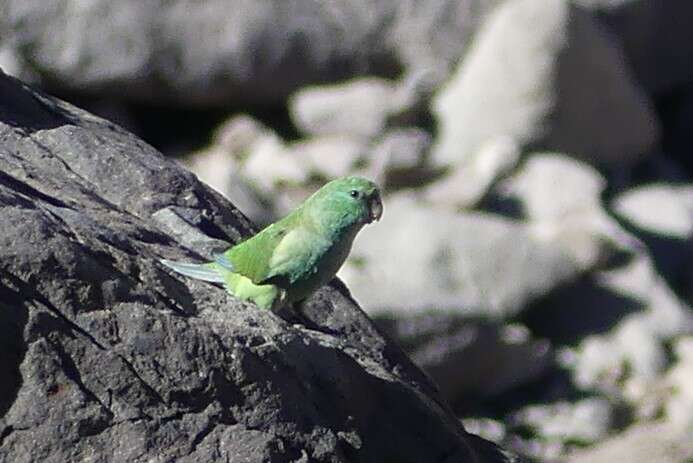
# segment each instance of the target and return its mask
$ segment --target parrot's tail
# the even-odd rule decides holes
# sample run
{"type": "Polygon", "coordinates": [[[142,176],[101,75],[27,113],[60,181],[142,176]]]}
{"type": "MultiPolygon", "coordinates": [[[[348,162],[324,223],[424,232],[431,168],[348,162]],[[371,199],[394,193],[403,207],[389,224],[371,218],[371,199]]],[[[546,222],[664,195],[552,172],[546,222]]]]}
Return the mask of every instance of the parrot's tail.
{"type": "Polygon", "coordinates": [[[177,262],[164,259],[159,260],[165,265],[179,273],[192,278],[215,283],[224,283],[225,281],[223,275],[207,263],[203,264],[197,264],[177,262]]]}

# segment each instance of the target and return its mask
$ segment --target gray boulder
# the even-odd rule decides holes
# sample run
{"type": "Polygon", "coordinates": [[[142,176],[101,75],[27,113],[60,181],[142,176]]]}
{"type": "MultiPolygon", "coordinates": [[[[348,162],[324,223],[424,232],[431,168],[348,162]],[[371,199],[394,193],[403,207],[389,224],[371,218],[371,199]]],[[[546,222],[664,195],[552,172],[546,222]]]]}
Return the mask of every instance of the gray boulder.
{"type": "Polygon", "coordinates": [[[0,262],[0,427],[0,460],[16,462],[114,461],[362,462],[498,462],[507,460],[495,446],[465,432],[428,380],[397,347],[381,336],[339,283],[321,290],[302,309],[312,329],[288,323],[274,314],[236,300],[220,288],[171,274],[158,262],[159,256],[193,260],[251,233],[253,227],[231,204],[141,141],[115,125],[39,93],[6,76],[0,75],[0,262]]]}
{"type": "Polygon", "coordinates": [[[639,249],[642,245],[636,238],[630,235],[608,214],[603,205],[601,196],[606,186],[606,179],[595,169],[564,154],[556,153],[536,153],[527,156],[526,160],[512,176],[503,182],[499,188],[502,193],[518,200],[528,220],[535,235],[541,240],[559,245],[568,254],[584,269],[590,269],[605,261],[617,250],[633,251],[639,249]]]}
{"type": "Polygon", "coordinates": [[[556,443],[568,442],[586,444],[591,444],[603,440],[609,432],[613,422],[613,406],[604,398],[591,397],[574,402],[560,401],[555,403],[527,406],[512,415],[513,426],[527,426],[542,439],[556,443]]]}
{"type": "Polygon", "coordinates": [[[447,399],[461,409],[479,399],[486,400],[496,397],[513,389],[536,380],[546,373],[553,363],[553,352],[549,343],[544,340],[534,339],[523,325],[503,325],[466,317],[453,313],[432,312],[427,314],[394,317],[380,316],[375,320],[384,330],[398,341],[416,364],[429,374],[436,382],[447,399]]]}
{"type": "Polygon", "coordinates": [[[107,94],[119,99],[211,107],[242,103],[263,104],[280,102],[296,89],[308,84],[372,73],[393,75],[401,70],[411,74],[421,68],[443,76],[463,52],[468,39],[481,15],[499,0],[436,0],[428,2],[389,0],[370,2],[297,0],[288,2],[259,2],[243,0],[213,0],[198,4],[182,0],[112,1],[102,0],[85,3],[75,0],[51,0],[47,1],[5,0],[0,21],[0,39],[16,58],[17,72],[31,72],[54,88],[102,95],[107,94]]]}
{"type": "Polygon", "coordinates": [[[689,431],[682,432],[665,423],[656,423],[656,422],[636,425],[609,439],[590,448],[574,453],[566,459],[567,463],[611,463],[617,461],[632,463],[683,463],[693,461],[693,440],[691,440],[689,431]]]}
{"type": "Polygon", "coordinates": [[[441,164],[474,164],[480,148],[487,140],[499,137],[511,137],[523,148],[538,148],[562,151],[598,164],[619,165],[633,162],[652,149],[658,139],[658,123],[646,95],[636,84],[628,69],[626,60],[619,46],[590,14],[564,0],[518,0],[504,3],[493,12],[478,32],[472,45],[452,78],[435,97],[432,107],[441,131],[432,159],[441,164]]]}
{"type": "Polygon", "coordinates": [[[372,78],[364,78],[330,86],[310,87],[302,89],[292,96],[289,107],[292,120],[299,130],[308,135],[350,135],[371,138],[383,132],[388,116],[397,111],[396,89],[393,83],[384,79],[372,78]]]}
{"type": "Polygon", "coordinates": [[[470,159],[470,162],[462,162],[453,166],[452,171],[440,181],[436,182],[427,189],[426,198],[432,202],[462,208],[471,208],[477,205],[487,194],[494,183],[510,172],[520,160],[520,151],[517,144],[511,137],[496,137],[486,141],[470,159]]]}
{"type": "Polygon", "coordinates": [[[387,197],[385,204],[385,214],[377,227],[368,227],[357,237],[350,258],[339,273],[351,288],[355,297],[369,313],[376,314],[397,311],[400,316],[422,313],[433,309],[455,311],[460,314],[489,316],[496,318],[511,317],[521,312],[529,301],[576,277],[582,270],[579,264],[557,244],[536,235],[529,223],[478,212],[458,213],[445,207],[429,204],[409,191],[387,197]]]}
{"type": "Polygon", "coordinates": [[[658,271],[689,303],[693,302],[693,184],[682,185],[652,184],[642,186],[625,192],[614,198],[613,209],[634,231],[649,248],[658,271]]]}
{"type": "Polygon", "coordinates": [[[685,241],[693,238],[693,185],[677,186],[662,184],[652,184],[643,186],[626,192],[618,196],[614,201],[613,207],[620,216],[637,228],[650,233],[679,240],[685,241]]]}

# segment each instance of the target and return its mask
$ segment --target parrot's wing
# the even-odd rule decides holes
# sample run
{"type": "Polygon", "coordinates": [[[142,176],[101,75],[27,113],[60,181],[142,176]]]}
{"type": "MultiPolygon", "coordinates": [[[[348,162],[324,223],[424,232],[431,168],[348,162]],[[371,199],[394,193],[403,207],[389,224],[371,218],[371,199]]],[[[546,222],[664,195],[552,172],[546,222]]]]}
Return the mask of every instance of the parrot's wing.
{"type": "Polygon", "coordinates": [[[302,227],[296,227],[284,236],[274,249],[269,262],[269,270],[265,278],[265,281],[280,278],[292,282],[306,272],[312,270],[319,257],[329,245],[324,238],[302,227]]]}
{"type": "Polygon", "coordinates": [[[222,274],[207,264],[197,264],[177,262],[164,259],[160,259],[163,264],[179,273],[192,278],[215,283],[224,283],[225,281],[222,274]]]}
{"type": "Polygon", "coordinates": [[[292,231],[295,223],[295,216],[290,216],[271,225],[253,237],[231,248],[223,254],[224,263],[216,261],[219,266],[226,269],[227,265],[231,265],[234,272],[249,278],[255,284],[267,283],[268,279],[275,275],[271,262],[276,250],[292,231]]]}

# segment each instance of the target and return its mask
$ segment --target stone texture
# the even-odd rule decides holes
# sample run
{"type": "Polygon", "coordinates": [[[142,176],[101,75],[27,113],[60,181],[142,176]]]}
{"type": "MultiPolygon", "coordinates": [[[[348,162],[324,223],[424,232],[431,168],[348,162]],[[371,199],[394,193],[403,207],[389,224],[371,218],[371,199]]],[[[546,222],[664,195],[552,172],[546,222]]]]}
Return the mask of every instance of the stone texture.
{"type": "Polygon", "coordinates": [[[76,0],[29,1],[23,0],[6,0],[0,23],[0,36],[22,63],[52,87],[65,90],[112,95],[119,99],[191,106],[217,107],[232,104],[277,104],[299,87],[312,83],[372,73],[397,74],[401,69],[410,74],[422,69],[444,76],[461,54],[480,17],[499,0],[438,0],[422,3],[412,0],[382,0],[375,2],[332,0],[318,3],[308,0],[269,3],[243,0],[214,0],[195,5],[185,0],[133,0],[115,3],[105,0],[86,3],[76,0]]]}
{"type": "Polygon", "coordinates": [[[383,168],[376,168],[375,171],[384,171],[389,172],[393,175],[400,173],[404,173],[423,167],[432,141],[429,133],[421,129],[411,127],[395,129],[385,132],[373,147],[372,152],[373,164],[382,164],[383,168]]]}
{"type": "Polygon", "coordinates": [[[615,197],[613,203],[614,212],[630,226],[641,241],[647,245],[658,273],[667,280],[670,286],[682,296],[689,304],[693,303],[693,231],[693,184],[676,185],[668,184],[648,184],[625,192],[615,197]]]}
{"type": "Polygon", "coordinates": [[[519,0],[504,3],[495,10],[479,31],[472,46],[451,79],[435,97],[432,106],[441,132],[432,158],[438,163],[449,165],[473,163],[474,156],[487,140],[500,136],[512,137],[522,148],[528,147],[562,151],[598,164],[619,165],[631,163],[652,149],[658,139],[658,123],[647,97],[630,75],[625,58],[619,46],[588,13],[570,4],[568,0],[519,0]]]}
{"type": "Polygon", "coordinates": [[[472,158],[469,163],[460,163],[453,166],[452,170],[442,181],[434,183],[427,190],[427,199],[438,204],[446,204],[454,207],[469,208],[476,206],[489,191],[492,185],[515,168],[520,159],[520,151],[518,145],[510,137],[497,137],[489,140],[483,144],[472,158]]]}
{"type": "Polygon", "coordinates": [[[536,380],[546,373],[553,363],[553,352],[549,343],[544,340],[533,339],[530,332],[521,325],[501,325],[463,317],[454,313],[434,312],[415,316],[379,317],[375,320],[383,330],[400,343],[415,363],[425,371],[440,386],[441,391],[450,402],[462,409],[479,399],[490,400],[513,389],[536,380]]]}
{"type": "Polygon", "coordinates": [[[559,247],[545,240],[539,241],[525,222],[509,220],[496,215],[480,213],[456,213],[444,207],[428,205],[411,193],[405,192],[387,197],[383,219],[378,225],[360,233],[355,242],[350,258],[339,273],[350,286],[356,299],[372,314],[397,310],[401,315],[426,311],[430,309],[459,311],[459,313],[503,317],[515,315],[523,310],[528,301],[575,277],[581,271],[576,262],[559,247]]]}
{"type": "MultiPolygon", "coordinates": [[[[611,293],[619,295],[623,298],[620,303],[625,306],[615,308],[604,302],[600,310],[606,313],[618,313],[617,323],[606,332],[585,337],[567,363],[573,372],[575,384],[584,389],[596,389],[612,396],[626,399],[637,406],[649,394],[668,365],[667,345],[674,339],[693,331],[693,313],[687,305],[679,300],[663,279],[657,275],[650,259],[641,255],[625,266],[603,272],[600,276],[603,287],[611,293]]],[[[572,302],[561,309],[570,313],[574,308],[585,304],[576,290],[572,302]]],[[[546,323],[557,323],[555,318],[547,317],[546,323]]]]}
{"type": "Polygon", "coordinates": [[[693,443],[690,438],[690,433],[683,433],[674,429],[669,425],[661,423],[648,423],[632,427],[624,432],[611,438],[604,442],[582,451],[576,452],[565,460],[569,463],[611,463],[615,461],[622,461],[632,463],[685,463],[693,460],[693,443]]]}
{"type": "Polygon", "coordinates": [[[668,421],[678,428],[684,430],[689,429],[693,429],[693,384],[690,379],[693,378],[693,336],[684,336],[676,341],[673,349],[675,357],[675,362],[673,366],[667,374],[664,380],[667,393],[666,413],[668,421]]]}
{"type": "Polygon", "coordinates": [[[615,200],[613,206],[616,213],[636,227],[648,232],[685,240],[693,238],[693,185],[681,186],[676,186],[665,184],[643,186],[620,195],[615,200]]]}
{"type": "Polygon", "coordinates": [[[397,110],[396,89],[393,83],[383,79],[367,78],[330,86],[310,87],[301,90],[292,96],[290,103],[290,111],[292,119],[297,128],[307,135],[350,135],[371,138],[383,132],[388,116],[397,110]]]}
{"type": "Polygon", "coordinates": [[[427,379],[396,346],[382,337],[338,282],[315,295],[302,310],[315,329],[290,324],[273,314],[235,300],[219,287],[169,274],[158,261],[159,257],[195,259],[251,233],[251,224],[228,202],[141,141],[115,125],[29,89],[13,79],[0,74],[0,206],[3,224],[0,234],[0,372],[2,377],[0,409],[0,460],[17,462],[112,461],[198,461],[279,462],[398,461],[497,462],[508,460],[494,445],[466,433],[427,379]]]}
{"type": "Polygon", "coordinates": [[[634,250],[642,247],[637,239],[626,232],[608,215],[603,206],[601,196],[606,186],[606,180],[596,169],[560,153],[536,153],[528,156],[526,161],[500,188],[505,195],[513,197],[519,201],[535,235],[539,239],[553,243],[563,248],[582,269],[589,269],[604,261],[616,249],[634,250]]]}
{"type": "Polygon", "coordinates": [[[545,405],[530,405],[513,414],[512,419],[514,426],[524,426],[533,430],[541,439],[560,443],[565,441],[573,443],[590,444],[603,440],[607,436],[613,421],[613,412],[611,404],[606,399],[594,398],[588,398],[573,403],[564,401],[545,405]]]}

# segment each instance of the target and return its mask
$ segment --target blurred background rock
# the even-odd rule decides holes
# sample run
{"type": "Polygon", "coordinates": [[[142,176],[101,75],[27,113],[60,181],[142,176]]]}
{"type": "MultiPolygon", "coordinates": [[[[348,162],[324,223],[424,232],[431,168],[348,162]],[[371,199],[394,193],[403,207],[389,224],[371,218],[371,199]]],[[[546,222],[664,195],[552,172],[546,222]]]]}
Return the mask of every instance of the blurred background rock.
{"type": "Polygon", "coordinates": [[[260,225],[283,215],[325,180],[353,173],[375,178],[385,187],[385,220],[363,231],[341,276],[369,314],[435,379],[469,429],[538,461],[601,462],[691,462],[693,454],[693,172],[693,3],[679,0],[388,0],[368,1],[118,0],[0,0],[0,68],[122,125],[181,162],[223,194],[260,225]]]}

